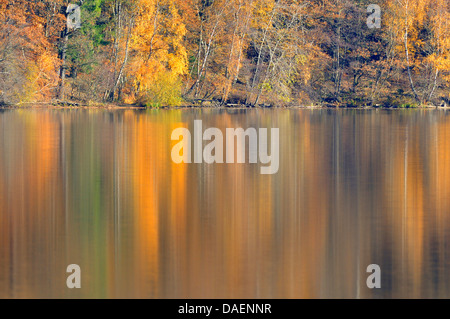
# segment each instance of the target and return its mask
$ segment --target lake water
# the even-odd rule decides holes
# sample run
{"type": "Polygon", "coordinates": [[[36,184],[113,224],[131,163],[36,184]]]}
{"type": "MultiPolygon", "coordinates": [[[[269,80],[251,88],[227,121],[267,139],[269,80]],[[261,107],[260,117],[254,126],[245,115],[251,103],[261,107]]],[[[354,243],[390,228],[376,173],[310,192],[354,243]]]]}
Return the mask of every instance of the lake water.
{"type": "Polygon", "coordinates": [[[450,112],[441,110],[247,110],[197,109],[193,110],[5,110],[0,112],[0,298],[387,298],[450,297],[450,112]],[[277,175],[260,175],[260,164],[173,164],[171,157],[171,132],[180,126],[192,129],[197,119],[202,119],[204,128],[276,128],[280,129],[280,166],[277,175]],[[70,263],[81,266],[82,289],[68,289],[66,268],[70,263]],[[366,269],[371,263],[381,266],[381,289],[368,290],[366,269]]]}

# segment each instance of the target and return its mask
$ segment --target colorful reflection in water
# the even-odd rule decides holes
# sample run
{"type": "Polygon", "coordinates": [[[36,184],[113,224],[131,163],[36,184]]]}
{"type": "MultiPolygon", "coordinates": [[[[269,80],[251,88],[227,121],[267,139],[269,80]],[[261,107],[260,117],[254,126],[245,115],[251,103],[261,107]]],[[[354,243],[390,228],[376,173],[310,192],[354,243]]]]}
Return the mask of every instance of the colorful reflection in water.
{"type": "Polygon", "coordinates": [[[450,113],[444,111],[310,110],[169,110],[142,111],[70,110],[13,110],[0,112],[0,298],[311,298],[450,297],[450,139],[450,113]],[[280,169],[277,175],[261,175],[259,166],[254,164],[176,165],[171,161],[171,132],[178,127],[192,128],[195,119],[202,119],[204,127],[231,128],[280,128],[280,169]],[[369,290],[366,286],[366,267],[374,262],[382,268],[382,290],[369,290]],[[66,286],[66,266],[75,263],[82,268],[82,290],[69,290],[66,286]]]}

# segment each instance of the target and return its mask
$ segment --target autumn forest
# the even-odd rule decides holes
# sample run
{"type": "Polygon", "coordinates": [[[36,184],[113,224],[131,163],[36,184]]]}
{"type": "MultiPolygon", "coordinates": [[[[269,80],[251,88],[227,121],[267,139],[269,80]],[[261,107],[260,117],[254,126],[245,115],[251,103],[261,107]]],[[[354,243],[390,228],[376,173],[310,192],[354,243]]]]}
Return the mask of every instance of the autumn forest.
{"type": "Polygon", "coordinates": [[[77,105],[126,104],[152,107],[190,105],[214,106],[220,105],[277,106],[361,106],[412,107],[429,105],[444,106],[450,103],[450,2],[446,0],[153,0],[96,0],[72,1],[80,7],[80,27],[69,29],[67,25],[68,1],[0,0],[0,105],[23,106],[41,103],[73,103],[77,105]],[[369,28],[367,21],[370,14],[367,9],[371,4],[376,4],[382,9],[381,28],[369,28]]]}

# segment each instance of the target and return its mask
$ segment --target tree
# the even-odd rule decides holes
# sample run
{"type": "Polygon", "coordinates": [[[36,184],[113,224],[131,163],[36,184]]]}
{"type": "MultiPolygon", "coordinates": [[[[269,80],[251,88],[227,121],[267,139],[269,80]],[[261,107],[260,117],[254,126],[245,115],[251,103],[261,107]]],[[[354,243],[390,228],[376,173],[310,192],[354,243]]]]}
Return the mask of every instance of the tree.
{"type": "Polygon", "coordinates": [[[180,102],[181,88],[178,79],[187,72],[187,53],[183,41],[187,30],[179,14],[177,3],[173,0],[140,0],[136,9],[136,17],[129,34],[130,40],[129,44],[132,56],[128,71],[127,94],[126,100],[130,102],[137,101],[156,105],[180,102]],[[164,79],[166,83],[163,89],[167,89],[167,92],[155,91],[153,86],[164,79]]]}
{"type": "Polygon", "coordinates": [[[62,17],[57,9],[57,2],[53,3],[45,1],[39,2],[19,0],[12,1],[0,0],[0,7],[0,62],[0,103],[6,103],[21,104],[30,102],[44,101],[53,98],[58,82],[58,72],[59,62],[55,48],[51,44],[62,25],[62,17]]]}

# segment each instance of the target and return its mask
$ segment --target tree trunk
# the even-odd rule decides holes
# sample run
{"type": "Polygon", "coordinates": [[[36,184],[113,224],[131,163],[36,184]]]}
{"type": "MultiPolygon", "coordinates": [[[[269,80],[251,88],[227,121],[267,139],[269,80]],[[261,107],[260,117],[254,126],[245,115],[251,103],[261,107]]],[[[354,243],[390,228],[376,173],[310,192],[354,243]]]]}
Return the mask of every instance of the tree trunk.
{"type": "Polygon", "coordinates": [[[61,59],[60,76],[60,82],[58,98],[59,100],[64,101],[65,97],[65,90],[66,66],[66,61],[68,42],[68,31],[66,27],[63,32],[61,37],[62,43],[61,59]]]}
{"type": "Polygon", "coordinates": [[[418,95],[413,82],[410,64],[409,52],[408,45],[408,36],[409,32],[408,25],[408,2],[406,5],[405,26],[405,34],[404,41],[406,57],[407,65],[408,77],[410,86],[415,98],[418,103],[422,103],[418,95]]]}
{"type": "Polygon", "coordinates": [[[129,31],[127,36],[127,40],[126,44],[124,61],[123,62],[119,72],[116,79],[115,80],[114,85],[110,93],[110,100],[113,101],[116,94],[116,92],[122,78],[125,67],[128,61],[129,53],[129,48],[130,40],[133,26],[133,22],[134,21],[130,20],[129,25],[129,31]]]}

